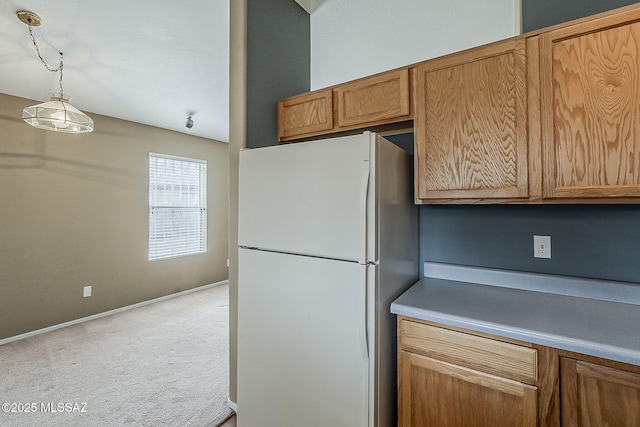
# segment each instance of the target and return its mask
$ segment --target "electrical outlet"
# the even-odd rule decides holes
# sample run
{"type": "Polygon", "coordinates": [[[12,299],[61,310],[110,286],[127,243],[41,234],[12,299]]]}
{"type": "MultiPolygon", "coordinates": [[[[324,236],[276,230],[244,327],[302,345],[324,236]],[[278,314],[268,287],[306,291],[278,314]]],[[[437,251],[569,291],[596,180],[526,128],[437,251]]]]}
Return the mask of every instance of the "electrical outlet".
{"type": "Polygon", "coordinates": [[[84,298],[89,297],[92,295],[92,286],[85,286],[83,289],[83,296],[84,298]]]}
{"type": "Polygon", "coordinates": [[[538,236],[534,235],[534,258],[544,258],[551,259],[551,236],[538,236]]]}

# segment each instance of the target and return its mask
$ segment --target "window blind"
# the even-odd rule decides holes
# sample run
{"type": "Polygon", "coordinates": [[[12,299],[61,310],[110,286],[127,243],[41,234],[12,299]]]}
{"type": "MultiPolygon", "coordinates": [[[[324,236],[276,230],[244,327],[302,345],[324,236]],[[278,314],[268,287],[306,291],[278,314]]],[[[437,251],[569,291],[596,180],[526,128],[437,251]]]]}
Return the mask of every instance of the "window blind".
{"type": "Polygon", "coordinates": [[[149,158],[149,259],[154,260],[206,252],[206,161],[176,157],[150,153],[149,158]]]}

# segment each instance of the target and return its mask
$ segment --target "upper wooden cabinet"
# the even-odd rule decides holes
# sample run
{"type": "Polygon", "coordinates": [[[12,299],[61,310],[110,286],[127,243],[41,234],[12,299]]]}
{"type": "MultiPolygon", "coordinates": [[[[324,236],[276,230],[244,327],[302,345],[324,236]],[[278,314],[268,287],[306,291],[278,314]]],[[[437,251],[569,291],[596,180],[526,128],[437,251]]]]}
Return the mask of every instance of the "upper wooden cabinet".
{"type": "Polygon", "coordinates": [[[620,12],[543,33],[540,37],[542,131],[545,169],[544,198],[600,198],[640,196],[640,21],[640,8],[626,8],[620,12]]]}
{"type": "Polygon", "coordinates": [[[404,68],[349,82],[335,87],[294,96],[278,102],[278,125],[280,141],[291,141],[316,136],[351,130],[368,128],[413,120],[413,114],[410,69],[404,68]]]}
{"type": "Polygon", "coordinates": [[[441,199],[528,198],[527,135],[527,80],[526,41],[518,38],[422,63],[416,69],[416,114],[415,123],[416,193],[418,202],[441,199]]]}
{"type": "Polygon", "coordinates": [[[329,131],[333,128],[333,114],[332,89],[327,89],[292,97],[278,102],[278,126],[279,140],[282,141],[320,134],[329,131]]]}
{"type": "Polygon", "coordinates": [[[411,111],[411,103],[409,87],[409,69],[402,69],[340,85],[336,88],[337,102],[337,128],[348,128],[352,126],[363,126],[381,124],[396,120],[409,120],[411,111]]]}
{"type": "Polygon", "coordinates": [[[286,141],[405,122],[413,124],[415,140],[415,203],[611,203],[640,203],[640,6],[632,5],[623,8],[428,61],[291,98],[279,102],[279,140],[286,141]]]}

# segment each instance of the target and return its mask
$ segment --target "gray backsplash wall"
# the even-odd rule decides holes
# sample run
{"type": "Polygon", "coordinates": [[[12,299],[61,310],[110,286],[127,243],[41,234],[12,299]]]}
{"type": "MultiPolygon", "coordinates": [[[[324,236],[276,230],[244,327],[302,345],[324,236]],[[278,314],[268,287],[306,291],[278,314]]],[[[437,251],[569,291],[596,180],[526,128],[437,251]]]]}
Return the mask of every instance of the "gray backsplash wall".
{"type": "Polygon", "coordinates": [[[538,205],[434,206],[420,207],[420,259],[431,261],[543,273],[585,277],[621,281],[640,282],[640,205],[538,205]],[[533,258],[533,235],[551,235],[551,259],[533,258]]]}

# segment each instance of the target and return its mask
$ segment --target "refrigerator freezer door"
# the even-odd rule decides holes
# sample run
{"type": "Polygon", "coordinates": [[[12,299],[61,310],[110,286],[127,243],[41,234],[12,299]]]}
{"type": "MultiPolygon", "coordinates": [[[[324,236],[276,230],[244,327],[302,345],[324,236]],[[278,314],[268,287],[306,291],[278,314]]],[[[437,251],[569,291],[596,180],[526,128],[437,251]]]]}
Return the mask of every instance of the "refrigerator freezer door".
{"type": "Polygon", "coordinates": [[[242,151],[240,155],[239,228],[239,245],[277,251],[364,262],[366,247],[365,221],[366,197],[369,169],[369,156],[372,134],[366,134],[242,151]]]}
{"type": "Polygon", "coordinates": [[[239,249],[239,262],[242,267],[239,272],[238,375],[237,405],[239,427],[327,426],[368,427],[368,373],[369,365],[366,346],[366,273],[367,267],[356,263],[246,249],[239,249]]]}

